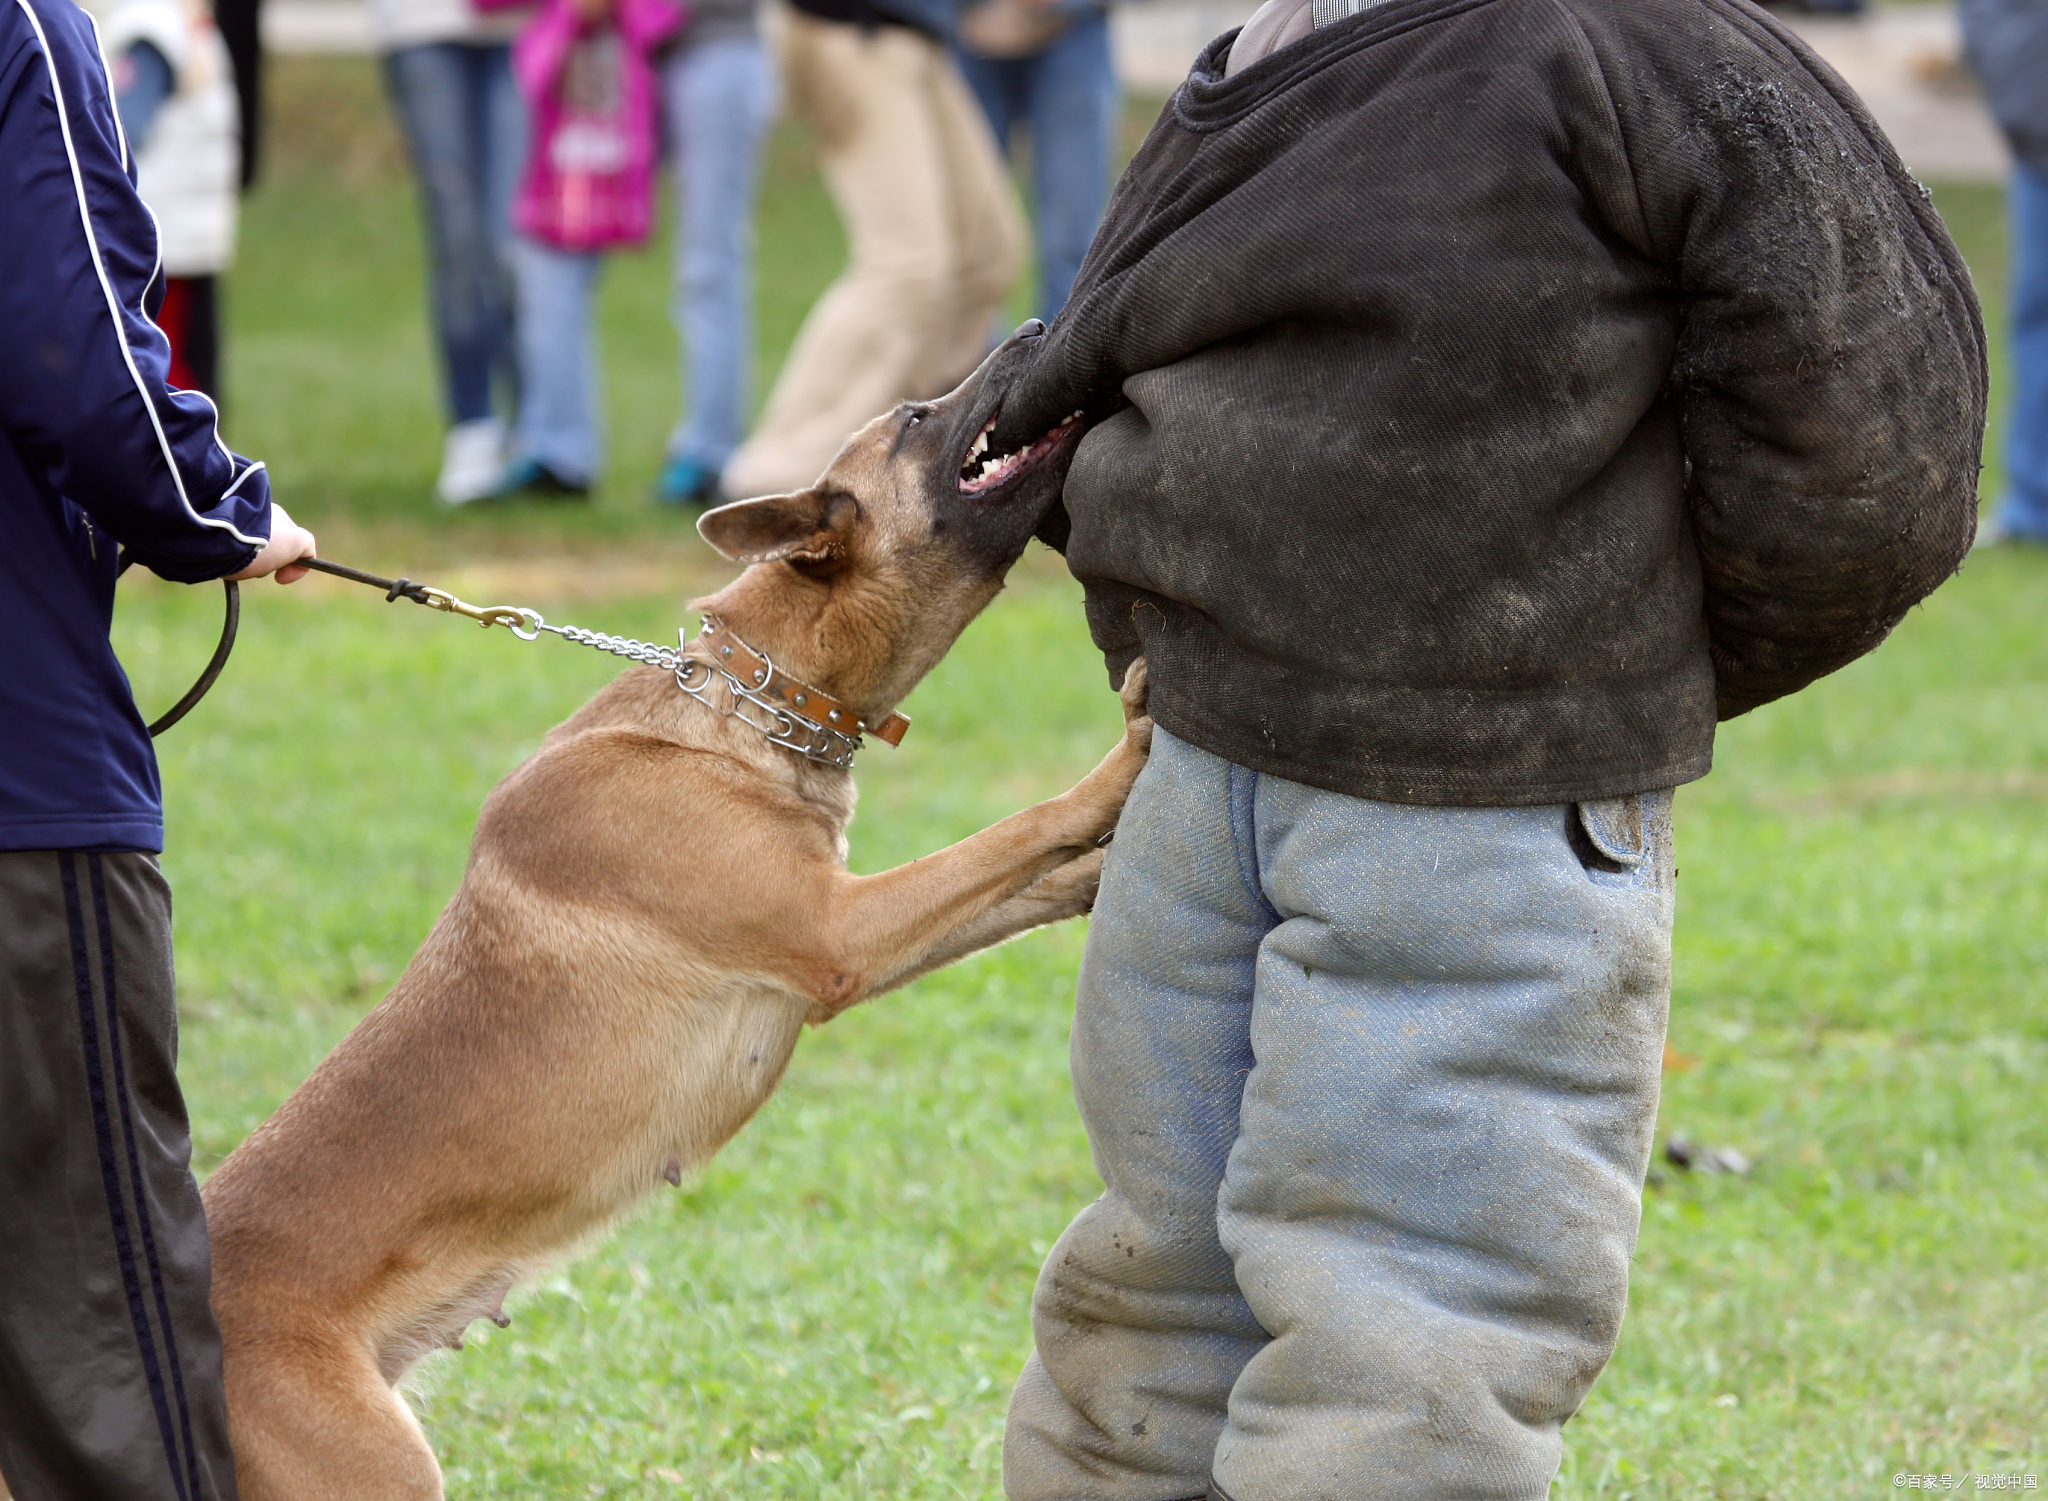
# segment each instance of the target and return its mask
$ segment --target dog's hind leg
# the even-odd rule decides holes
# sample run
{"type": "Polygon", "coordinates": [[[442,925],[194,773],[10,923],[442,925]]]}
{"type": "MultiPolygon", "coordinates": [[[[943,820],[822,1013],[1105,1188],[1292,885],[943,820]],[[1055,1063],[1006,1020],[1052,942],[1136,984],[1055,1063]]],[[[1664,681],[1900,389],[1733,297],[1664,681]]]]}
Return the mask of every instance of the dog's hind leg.
{"type": "Polygon", "coordinates": [[[368,1347],[347,1335],[228,1346],[226,1373],[230,1428],[242,1501],[442,1501],[441,1472],[418,1422],[395,1388],[383,1378],[368,1347]]]}

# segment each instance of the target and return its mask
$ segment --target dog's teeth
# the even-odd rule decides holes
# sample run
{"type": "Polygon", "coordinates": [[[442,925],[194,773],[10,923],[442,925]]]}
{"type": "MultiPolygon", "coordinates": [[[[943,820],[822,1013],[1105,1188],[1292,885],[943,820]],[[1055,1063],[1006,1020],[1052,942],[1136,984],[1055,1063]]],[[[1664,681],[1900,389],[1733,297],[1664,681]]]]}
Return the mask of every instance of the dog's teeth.
{"type": "Polygon", "coordinates": [[[970,460],[977,457],[986,452],[988,446],[989,436],[987,431],[983,431],[978,437],[968,456],[970,460]]]}

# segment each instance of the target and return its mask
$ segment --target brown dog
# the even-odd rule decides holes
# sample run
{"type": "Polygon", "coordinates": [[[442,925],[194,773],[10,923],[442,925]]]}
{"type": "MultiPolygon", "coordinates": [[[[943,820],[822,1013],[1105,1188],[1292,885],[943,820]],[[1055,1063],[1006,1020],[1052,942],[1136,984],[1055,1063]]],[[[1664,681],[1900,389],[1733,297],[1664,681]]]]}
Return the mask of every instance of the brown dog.
{"type": "Polygon", "coordinates": [[[411,1365],[482,1317],[502,1321],[505,1292],[716,1152],[777,1085],[802,1027],[1021,931],[1089,909],[1101,849],[1149,746],[1141,664],[1124,686],[1124,739],[1079,785],[937,854],[877,876],[854,877],[843,866],[855,788],[845,770],[775,744],[738,716],[731,684],[707,664],[726,646],[750,683],[758,648],[796,682],[777,684],[779,702],[880,724],[996,593],[1051,499],[1082,424],[1068,423],[1020,454],[990,463],[982,455],[1005,377],[1027,354],[1020,334],[946,399],[899,409],[862,429],[811,491],[732,504],[703,517],[706,539],[751,568],[700,607],[723,622],[687,673],[709,706],[656,667],[632,668],[559,728],[485,802],[461,886],[392,992],[206,1184],[232,1431],[244,1501],[392,1501],[441,1495],[438,1464],[394,1385],[411,1365]]]}

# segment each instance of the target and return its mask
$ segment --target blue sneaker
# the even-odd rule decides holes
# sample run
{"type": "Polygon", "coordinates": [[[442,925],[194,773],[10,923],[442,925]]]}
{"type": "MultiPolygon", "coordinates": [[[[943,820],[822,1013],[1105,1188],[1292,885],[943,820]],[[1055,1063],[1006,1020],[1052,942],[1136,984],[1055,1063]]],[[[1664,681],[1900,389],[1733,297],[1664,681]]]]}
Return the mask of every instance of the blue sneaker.
{"type": "Polygon", "coordinates": [[[719,503],[719,472],[694,459],[671,456],[664,463],[656,483],[654,499],[658,505],[705,508],[719,503]]]}
{"type": "Polygon", "coordinates": [[[496,494],[502,497],[523,496],[554,499],[586,500],[591,487],[587,481],[574,481],[561,476],[541,461],[530,456],[519,456],[508,462],[499,480],[496,494]]]}

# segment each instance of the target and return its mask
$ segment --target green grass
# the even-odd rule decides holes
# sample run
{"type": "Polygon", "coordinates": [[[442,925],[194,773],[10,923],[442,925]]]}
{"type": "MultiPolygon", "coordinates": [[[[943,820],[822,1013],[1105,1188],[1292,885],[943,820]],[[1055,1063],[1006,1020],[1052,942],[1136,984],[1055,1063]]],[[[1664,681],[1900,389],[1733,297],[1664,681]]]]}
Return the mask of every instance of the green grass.
{"type": "MultiPolygon", "coordinates": [[[[2048,1471],[2048,1280],[2039,1250],[2048,1216],[2048,713],[2048,557],[2006,553],[1976,560],[1876,654],[1805,694],[1725,727],[1714,775],[1681,794],[1676,999],[1663,1125],[1753,1156],[1751,1178],[1665,1176],[1648,1194],[1630,1316],[1619,1355],[1572,1426],[1560,1498],[1880,1496],[1898,1471],[2048,1471]]],[[[707,1172],[516,1304],[514,1322],[426,1373],[420,1402],[456,1496],[993,1497],[1004,1399],[1028,1346],[1027,1300],[1039,1256],[1098,1186],[1069,1099],[1064,1045],[1081,930],[1076,924],[966,963],[806,1037],[780,1095],[707,1172]]],[[[243,644],[216,695],[162,743],[185,1019],[185,1070],[202,1170],[216,1163],[389,986],[455,884],[483,793],[612,671],[596,654],[508,637],[328,584],[249,588],[243,644]]],[[[676,401],[659,260],[623,258],[606,286],[606,340],[617,479],[590,513],[529,507],[445,516],[426,501],[437,445],[411,207],[361,69],[296,64],[279,176],[253,199],[233,299],[234,442],[271,460],[282,493],[340,557],[415,574],[477,561],[461,588],[606,629],[666,638],[720,566],[638,496],[676,401]]],[[[853,862],[868,871],[931,850],[1071,781],[1112,740],[1117,717],[1065,576],[1040,553],[907,707],[919,723],[902,751],[866,754],[853,862]]],[[[763,211],[764,355],[771,362],[839,251],[800,138],[783,136],[763,211]]],[[[126,585],[117,634],[147,709],[169,702],[202,659],[217,621],[218,590],[126,585]]],[[[1998,193],[1945,187],[1938,196],[1994,302],[2001,281],[1998,193]]]]}

